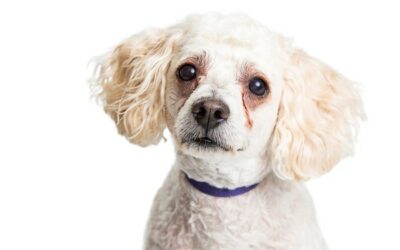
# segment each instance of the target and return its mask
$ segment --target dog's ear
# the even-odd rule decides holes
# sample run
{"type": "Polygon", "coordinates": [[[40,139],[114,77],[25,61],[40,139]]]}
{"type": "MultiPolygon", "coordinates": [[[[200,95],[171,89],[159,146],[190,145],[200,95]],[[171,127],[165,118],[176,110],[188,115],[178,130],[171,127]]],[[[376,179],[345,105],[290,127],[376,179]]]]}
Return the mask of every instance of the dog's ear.
{"type": "Polygon", "coordinates": [[[109,114],[116,123],[119,133],[125,136],[133,143],[142,146],[146,146],[152,144],[157,144],[163,136],[163,132],[166,125],[165,118],[165,102],[166,74],[171,58],[172,53],[175,47],[175,43],[180,36],[180,31],[171,28],[163,30],[148,30],[133,36],[126,40],[114,49],[112,53],[101,63],[96,71],[95,84],[98,88],[98,97],[102,100],[105,112],[109,114]]]}
{"type": "Polygon", "coordinates": [[[290,57],[289,63],[284,75],[283,89],[276,126],[273,133],[271,143],[272,152],[271,152],[273,171],[281,178],[302,180],[318,176],[330,170],[342,158],[352,153],[353,145],[360,119],[364,119],[364,114],[361,99],[356,85],[334,70],[327,65],[299,50],[295,50],[290,57]]]}

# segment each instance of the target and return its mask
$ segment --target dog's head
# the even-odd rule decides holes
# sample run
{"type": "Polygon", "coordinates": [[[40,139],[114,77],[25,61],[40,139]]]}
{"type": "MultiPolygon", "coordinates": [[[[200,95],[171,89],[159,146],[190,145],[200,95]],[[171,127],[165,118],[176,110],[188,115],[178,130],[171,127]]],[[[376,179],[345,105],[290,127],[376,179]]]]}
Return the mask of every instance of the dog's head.
{"type": "Polygon", "coordinates": [[[223,16],[217,15],[192,16],[178,25],[160,30],[148,30],[133,36],[118,46],[101,66],[97,73],[97,82],[101,90],[99,94],[104,101],[105,111],[116,121],[119,132],[134,143],[143,146],[159,143],[166,126],[170,130],[179,153],[199,159],[228,159],[257,158],[263,161],[262,168],[272,168],[279,177],[289,179],[304,179],[317,176],[329,170],[342,158],[351,152],[356,127],[363,115],[361,101],[354,84],[325,64],[295,48],[282,36],[273,32],[250,18],[238,15],[223,16]]]}

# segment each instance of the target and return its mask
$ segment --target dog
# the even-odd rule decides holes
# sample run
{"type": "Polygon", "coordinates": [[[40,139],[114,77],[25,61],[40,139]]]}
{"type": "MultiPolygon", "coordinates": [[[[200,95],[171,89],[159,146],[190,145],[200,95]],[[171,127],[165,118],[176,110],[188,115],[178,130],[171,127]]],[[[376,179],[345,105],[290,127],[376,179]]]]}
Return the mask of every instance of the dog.
{"type": "Polygon", "coordinates": [[[96,93],[103,103],[105,112],[115,121],[118,131],[132,143],[143,147],[159,143],[167,127],[175,144],[176,160],[168,176],[156,195],[145,234],[144,250],[203,250],[224,249],[323,250],[327,247],[317,222],[312,201],[303,182],[327,172],[342,159],[352,153],[359,124],[364,114],[358,85],[349,80],[326,64],[295,47],[292,41],[277,33],[271,31],[262,24],[245,15],[237,14],[205,14],[189,16],[178,24],[162,29],[148,29],[123,41],[99,63],[95,75],[96,93]]]}

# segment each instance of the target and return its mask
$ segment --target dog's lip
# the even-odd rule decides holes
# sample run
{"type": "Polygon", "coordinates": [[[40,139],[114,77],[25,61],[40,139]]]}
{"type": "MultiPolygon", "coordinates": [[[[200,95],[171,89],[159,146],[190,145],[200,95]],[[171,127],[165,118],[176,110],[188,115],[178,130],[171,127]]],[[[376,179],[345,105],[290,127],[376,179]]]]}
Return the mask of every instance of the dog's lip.
{"type": "Polygon", "coordinates": [[[226,151],[229,151],[230,149],[230,148],[208,137],[198,137],[190,140],[184,141],[182,142],[191,143],[204,147],[215,148],[220,148],[226,151]]]}
{"type": "Polygon", "coordinates": [[[194,141],[202,144],[211,144],[213,145],[217,143],[208,137],[200,137],[202,138],[198,138],[194,139],[194,141]]]}

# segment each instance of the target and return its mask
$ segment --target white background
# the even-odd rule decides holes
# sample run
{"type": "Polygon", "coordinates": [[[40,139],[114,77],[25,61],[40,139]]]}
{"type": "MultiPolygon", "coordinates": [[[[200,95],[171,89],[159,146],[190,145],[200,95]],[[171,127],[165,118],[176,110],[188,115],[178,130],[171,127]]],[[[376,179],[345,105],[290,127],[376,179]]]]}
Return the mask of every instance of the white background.
{"type": "Polygon", "coordinates": [[[355,156],[340,163],[331,173],[307,183],[314,198],[321,227],[331,248],[336,250],[373,249],[400,249],[399,183],[400,167],[399,153],[400,132],[400,61],[399,8],[394,2],[380,1],[256,1],[171,1],[113,1],[9,1],[0,3],[0,235],[0,250],[23,249],[141,249],[143,232],[153,197],[173,162],[174,158],[171,142],[143,149],[132,145],[117,134],[113,123],[91,99],[86,81],[89,77],[87,66],[89,59],[106,51],[128,36],[148,27],[164,27],[182,19],[187,14],[212,10],[222,12],[244,12],[263,22],[272,29],[293,38],[300,47],[331,65],[350,78],[362,84],[368,121],[363,124],[355,156]]]}

